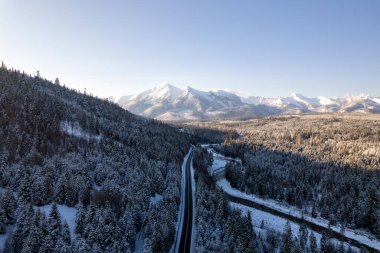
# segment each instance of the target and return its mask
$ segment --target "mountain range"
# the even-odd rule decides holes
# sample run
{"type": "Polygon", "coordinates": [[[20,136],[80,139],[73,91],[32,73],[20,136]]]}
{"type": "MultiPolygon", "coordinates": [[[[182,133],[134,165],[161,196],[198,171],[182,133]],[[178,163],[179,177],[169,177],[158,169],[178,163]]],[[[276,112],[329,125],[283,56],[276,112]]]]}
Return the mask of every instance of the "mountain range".
{"type": "Polygon", "coordinates": [[[288,97],[281,97],[271,98],[255,96],[244,97],[234,92],[223,90],[207,91],[203,91],[188,87],[185,89],[181,89],[170,84],[166,84],[145,91],[136,95],[130,95],[121,97],[117,102],[121,107],[141,116],[163,120],[200,120],[223,119],[239,119],[284,114],[319,113],[344,112],[371,113],[380,113],[380,97],[374,97],[364,94],[356,96],[334,97],[321,97],[311,98],[298,94],[293,94],[288,97]]]}

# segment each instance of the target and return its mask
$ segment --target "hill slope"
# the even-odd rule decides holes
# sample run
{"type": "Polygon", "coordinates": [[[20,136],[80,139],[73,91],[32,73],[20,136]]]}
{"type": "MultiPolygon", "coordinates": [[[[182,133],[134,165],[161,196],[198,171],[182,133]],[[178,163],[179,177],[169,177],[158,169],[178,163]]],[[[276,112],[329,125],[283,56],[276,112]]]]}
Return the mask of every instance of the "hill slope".
{"type": "Polygon", "coordinates": [[[4,252],[56,252],[66,247],[76,252],[129,252],[134,250],[136,232],[143,231],[144,243],[156,251],[167,251],[172,244],[179,201],[180,173],[180,165],[189,145],[188,136],[167,125],[133,115],[113,103],[82,94],[37,77],[33,77],[2,67],[0,71],[0,137],[3,141],[0,144],[0,234],[7,232],[8,237],[4,252]],[[77,221],[74,238],[63,237],[68,228],[54,210],[47,218],[31,207],[54,203],[78,208],[77,221]],[[151,205],[150,197],[158,195],[162,196],[162,200],[151,205]],[[158,230],[164,231],[159,234],[153,232],[158,230]]]}

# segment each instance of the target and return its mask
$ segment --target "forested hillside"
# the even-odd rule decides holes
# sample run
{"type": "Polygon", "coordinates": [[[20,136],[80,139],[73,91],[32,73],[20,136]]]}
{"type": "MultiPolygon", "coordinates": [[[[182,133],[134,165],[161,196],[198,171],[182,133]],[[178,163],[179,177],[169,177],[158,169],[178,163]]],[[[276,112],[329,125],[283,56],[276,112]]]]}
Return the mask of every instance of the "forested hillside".
{"type": "Polygon", "coordinates": [[[380,121],[372,117],[327,115],[325,116],[290,117],[281,117],[257,119],[248,121],[202,123],[203,126],[224,131],[233,130],[240,134],[240,137],[232,136],[226,139],[220,150],[228,156],[239,157],[243,160],[243,167],[232,164],[227,166],[226,177],[232,186],[248,193],[277,200],[297,207],[314,217],[322,217],[328,220],[333,224],[367,231],[380,238],[380,121]]]}
{"type": "Polygon", "coordinates": [[[180,166],[189,146],[190,139],[188,135],[159,122],[138,117],[124,110],[115,104],[65,88],[56,80],[54,84],[38,76],[34,77],[14,70],[9,70],[3,65],[0,70],[0,233],[8,235],[4,247],[4,252],[134,252],[135,236],[139,231],[143,236],[144,252],[167,252],[172,245],[178,211],[181,173],[180,166]],[[75,231],[71,236],[67,224],[62,216],[57,210],[57,205],[71,207],[75,207],[77,211],[75,231]],[[50,214],[46,215],[37,207],[53,204],[50,214]],[[152,202],[152,196],[160,196],[158,201],[152,202]]]}
{"type": "Polygon", "coordinates": [[[257,220],[261,215],[255,211],[251,217],[251,212],[243,212],[228,200],[222,189],[216,186],[214,180],[209,174],[208,168],[213,163],[212,158],[206,149],[197,148],[194,152],[194,163],[196,183],[196,229],[195,252],[213,252],[218,253],[222,252],[251,253],[267,252],[296,253],[306,252],[315,253],[333,253],[358,252],[349,246],[335,240],[327,233],[322,235],[318,243],[316,237],[315,232],[308,230],[305,224],[300,224],[299,229],[292,228],[288,220],[283,227],[276,227],[276,230],[265,225],[271,221],[262,219],[260,226],[254,227],[252,217],[257,220]]]}

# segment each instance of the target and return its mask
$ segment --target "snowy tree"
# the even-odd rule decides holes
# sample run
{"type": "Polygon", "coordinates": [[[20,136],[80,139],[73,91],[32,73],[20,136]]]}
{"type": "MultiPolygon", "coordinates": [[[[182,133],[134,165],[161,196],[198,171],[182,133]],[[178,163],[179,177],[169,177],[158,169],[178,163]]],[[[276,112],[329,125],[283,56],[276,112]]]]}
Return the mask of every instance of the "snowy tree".
{"type": "Polygon", "coordinates": [[[298,236],[299,244],[302,250],[305,250],[306,246],[307,246],[308,238],[309,237],[307,228],[305,223],[301,223],[300,228],[299,226],[299,231],[298,236]]]}
{"type": "Polygon", "coordinates": [[[317,242],[317,240],[313,232],[311,232],[309,238],[310,248],[310,252],[313,253],[317,253],[319,252],[317,242]]]}
{"type": "Polygon", "coordinates": [[[51,238],[51,243],[49,243],[49,247],[50,247],[54,248],[58,240],[61,236],[62,232],[62,227],[60,215],[56,204],[54,203],[53,202],[52,206],[48,219],[47,225],[47,230],[48,234],[51,238]]]}
{"type": "Polygon", "coordinates": [[[76,234],[80,234],[82,235],[84,231],[85,225],[86,214],[85,211],[84,207],[81,204],[78,209],[78,211],[76,215],[76,223],[75,232],[76,234]]]}
{"type": "Polygon", "coordinates": [[[294,247],[293,243],[292,232],[291,228],[290,223],[288,220],[284,228],[283,236],[282,241],[281,252],[292,252],[294,247]]]}
{"type": "Polygon", "coordinates": [[[72,245],[71,244],[71,237],[69,228],[68,224],[66,220],[64,220],[64,222],[62,226],[61,236],[63,243],[64,243],[68,246],[72,245]]]}
{"type": "Polygon", "coordinates": [[[6,232],[6,224],[7,222],[5,212],[1,206],[0,207],[0,234],[2,234],[6,232]]]}

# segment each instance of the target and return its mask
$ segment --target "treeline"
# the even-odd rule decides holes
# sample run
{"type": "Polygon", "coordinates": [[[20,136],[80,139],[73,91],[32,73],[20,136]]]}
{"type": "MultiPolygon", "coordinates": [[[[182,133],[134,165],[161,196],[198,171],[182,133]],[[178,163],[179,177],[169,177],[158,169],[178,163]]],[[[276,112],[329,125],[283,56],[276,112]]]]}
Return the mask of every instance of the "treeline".
{"type": "Polygon", "coordinates": [[[38,76],[33,77],[15,70],[9,70],[3,66],[0,71],[0,140],[0,187],[0,233],[13,230],[6,243],[5,252],[134,252],[135,236],[140,231],[144,236],[144,252],[167,252],[171,247],[174,237],[178,209],[181,172],[180,168],[183,158],[189,147],[190,137],[174,128],[157,121],[142,118],[129,113],[113,103],[67,89],[58,82],[53,83],[38,76]],[[33,207],[52,203],[61,204],[78,209],[78,214],[75,235],[67,247],[61,247],[61,236],[56,236],[53,243],[48,240],[44,233],[57,228],[57,234],[67,234],[64,220],[51,222],[33,207]],[[154,204],[150,204],[150,197],[161,194],[162,200],[154,204]],[[19,238],[29,238],[34,241],[33,245],[19,238]],[[66,251],[51,251],[53,246],[66,251]],[[28,221],[24,221],[25,215],[29,217],[28,221]]]}

